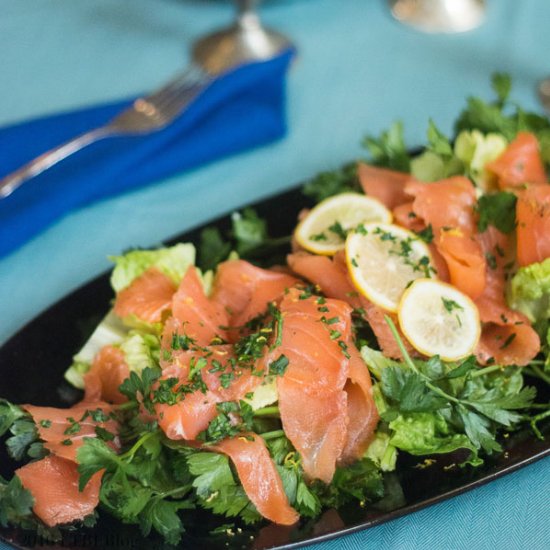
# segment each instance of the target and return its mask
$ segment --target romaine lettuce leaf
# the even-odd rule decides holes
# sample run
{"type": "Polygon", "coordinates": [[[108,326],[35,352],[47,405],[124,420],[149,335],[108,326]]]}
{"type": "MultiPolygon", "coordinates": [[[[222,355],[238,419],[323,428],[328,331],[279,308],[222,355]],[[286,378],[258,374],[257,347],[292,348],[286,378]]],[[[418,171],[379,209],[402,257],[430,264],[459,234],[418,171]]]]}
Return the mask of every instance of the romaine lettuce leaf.
{"type": "Polygon", "coordinates": [[[438,413],[419,412],[415,413],[401,414],[389,423],[389,427],[392,433],[389,443],[394,446],[415,456],[450,453],[460,449],[468,449],[471,453],[470,457],[466,462],[476,466],[483,462],[478,457],[477,449],[465,434],[453,433],[443,416],[438,413]]]}
{"type": "Polygon", "coordinates": [[[504,151],[507,146],[507,141],[501,134],[493,133],[483,134],[478,130],[464,131],[459,133],[455,141],[454,150],[456,157],[462,161],[467,169],[467,171],[476,184],[486,192],[494,188],[495,184],[494,178],[485,170],[485,166],[499,156],[504,151]]]}
{"type": "Polygon", "coordinates": [[[520,268],[516,274],[512,278],[507,298],[509,306],[520,311],[526,315],[532,323],[547,321],[550,317],[550,257],[542,262],[536,263],[520,268]]]}
{"type": "Polygon", "coordinates": [[[141,373],[144,368],[148,367],[152,368],[158,364],[160,349],[160,342],[158,337],[152,334],[142,334],[136,331],[131,331],[126,339],[120,343],[120,348],[123,352],[130,371],[141,373]]]}
{"type": "Polygon", "coordinates": [[[78,353],[73,358],[73,363],[67,370],[64,375],[65,379],[74,386],[80,389],[84,389],[84,383],[83,376],[90,368],[93,359],[100,349],[107,345],[118,344],[126,337],[128,330],[122,323],[120,319],[111,310],[98,325],[92,334],[78,353]]]}
{"type": "Polygon", "coordinates": [[[385,356],[379,351],[373,349],[368,346],[362,346],[360,352],[362,358],[371,372],[376,378],[380,380],[382,376],[382,371],[386,368],[395,366],[400,367],[401,363],[385,356]]]}
{"type": "Polygon", "coordinates": [[[132,281],[143,273],[149,268],[153,266],[157,268],[162,272],[173,280],[175,284],[179,283],[189,266],[194,265],[195,261],[195,247],[189,243],[180,243],[175,246],[153,250],[133,250],[122,255],[109,258],[116,263],[110,279],[113,289],[118,292],[130,285],[132,281]]]}
{"type": "Polygon", "coordinates": [[[395,446],[390,443],[390,435],[387,433],[379,429],[375,434],[375,436],[364,455],[365,457],[370,459],[383,471],[387,472],[395,470],[397,458],[397,450],[395,446]]]}

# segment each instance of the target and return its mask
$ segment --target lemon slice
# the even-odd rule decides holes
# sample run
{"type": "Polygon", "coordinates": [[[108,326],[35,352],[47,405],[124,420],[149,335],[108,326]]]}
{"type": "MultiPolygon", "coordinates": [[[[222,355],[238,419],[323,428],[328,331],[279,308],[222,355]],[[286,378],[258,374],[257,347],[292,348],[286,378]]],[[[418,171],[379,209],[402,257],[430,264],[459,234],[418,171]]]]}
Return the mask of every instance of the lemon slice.
{"type": "Polygon", "coordinates": [[[392,219],[392,214],[382,203],[373,198],[356,193],[342,193],[326,199],[315,206],[300,223],[295,230],[295,238],[302,247],[311,252],[322,255],[331,255],[344,248],[346,235],[351,230],[362,224],[379,221],[389,223],[392,219]]]}
{"type": "Polygon", "coordinates": [[[435,272],[432,266],[429,248],[417,235],[399,226],[391,224],[371,223],[364,226],[346,238],[346,257],[349,273],[357,290],[375,304],[384,309],[393,312],[397,311],[399,301],[406,288],[416,279],[432,276],[435,272]]]}
{"type": "Polygon", "coordinates": [[[403,295],[398,308],[398,318],[401,329],[406,338],[416,350],[427,356],[438,355],[445,361],[455,361],[472,354],[479,340],[481,329],[479,315],[477,308],[470,298],[451,285],[432,279],[418,279],[407,289],[403,295]]]}

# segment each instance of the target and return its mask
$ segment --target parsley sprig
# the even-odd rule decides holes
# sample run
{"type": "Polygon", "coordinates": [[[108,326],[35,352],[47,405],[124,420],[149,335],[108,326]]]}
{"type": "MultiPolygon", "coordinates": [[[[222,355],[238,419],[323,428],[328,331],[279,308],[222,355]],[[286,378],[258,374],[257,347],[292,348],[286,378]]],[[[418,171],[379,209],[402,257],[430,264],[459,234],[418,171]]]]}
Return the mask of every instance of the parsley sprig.
{"type": "Polygon", "coordinates": [[[495,365],[477,370],[475,358],[469,358],[450,369],[436,355],[420,366],[410,357],[392,320],[386,316],[386,320],[403,356],[403,365],[394,365],[383,369],[381,375],[381,390],[391,406],[382,416],[387,420],[395,419],[401,413],[439,412],[447,422],[463,431],[476,449],[482,449],[488,454],[502,450],[501,445],[495,440],[498,427],[510,428],[522,420],[522,415],[515,411],[529,408],[536,394],[535,387],[523,387],[520,391],[507,393],[498,386],[488,389],[482,384],[476,383],[476,379],[502,369],[495,365]]]}

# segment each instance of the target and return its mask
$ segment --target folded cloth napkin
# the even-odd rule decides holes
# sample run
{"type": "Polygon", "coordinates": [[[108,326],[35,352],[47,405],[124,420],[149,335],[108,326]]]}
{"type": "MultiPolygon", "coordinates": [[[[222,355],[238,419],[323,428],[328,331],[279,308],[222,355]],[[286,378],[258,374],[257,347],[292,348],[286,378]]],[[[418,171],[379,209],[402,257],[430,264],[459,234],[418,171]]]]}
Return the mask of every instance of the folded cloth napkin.
{"type": "MultiPolygon", "coordinates": [[[[275,140],[285,135],[285,74],[294,52],[290,49],[273,59],[243,66],[217,80],[174,122],[165,129],[142,136],[106,138],[87,147],[27,182],[8,197],[0,200],[0,257],[11,252],[69,211],[103,198],[108,197],[237,152],[275,140]]],[[[0,178],[8,174],[45,151],[108,121],[133,101],[129,100],[48,117],[0,129],[0,178]]]]}

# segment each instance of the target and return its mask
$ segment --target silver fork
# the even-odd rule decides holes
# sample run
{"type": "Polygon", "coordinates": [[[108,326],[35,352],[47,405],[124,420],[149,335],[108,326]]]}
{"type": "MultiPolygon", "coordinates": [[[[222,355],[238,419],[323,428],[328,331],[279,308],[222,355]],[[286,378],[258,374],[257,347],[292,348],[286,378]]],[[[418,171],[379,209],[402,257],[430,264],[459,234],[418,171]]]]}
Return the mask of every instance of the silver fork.
{"type": "Polygon", "coordinates": [[[46,170],[77,151],[101,139],[112,136],[133,135],[139,135],[162,129],[172,122],[192,101],[200,93],[216,78],[195,64],[191,65],[188,69],[173,79],[161,88],[146,97],[136,99],[132,105],[115,117],[105,125],[91,130],[72,139],[46,152],[0,180],[0,199],[8,196],[26,181],[46,170]]]}

